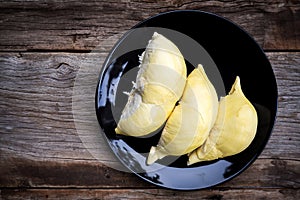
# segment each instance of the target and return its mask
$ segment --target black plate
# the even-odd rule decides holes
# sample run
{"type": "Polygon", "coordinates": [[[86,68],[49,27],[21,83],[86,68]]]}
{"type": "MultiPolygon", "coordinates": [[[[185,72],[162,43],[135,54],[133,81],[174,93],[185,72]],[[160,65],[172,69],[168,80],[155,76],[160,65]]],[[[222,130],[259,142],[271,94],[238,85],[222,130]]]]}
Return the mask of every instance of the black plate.
{"type": "MultiPolygon", "coordinates": [[[[132,28],[152,27],[151,30],[170,29],[185,34],[200,44],[208,55],[209,62],[216,65],[224,84],[224,89],[226,93],[230,90],[236,76],[240,76],[243,90],[246,96],[252,103],[257,111],[258,117],[258,126],[256,135],[250,146],[240,154],[209,162],[204,162],[188,166],[186,164],[187,156],[181,156],[173,162],[162,160],[148,167],[145,163],[147,153],[152,145],[156,145],[160,135],[160,129],[157,134],[147,138],[137,138],[121,136],[116,136],[114,129],[121,111],[127,100],[126,96],[121,94],[123,90],[131,91],[130,82],[135,80],[138,63],[138,57],[143,51],[151,35],[136,36],[134,31],[128,31],[120,41],[114,47],[103,66],[96,94],[96,108],[98,120],[105,136],[113,152],[126,167],[134,173],[145,180],[160,186],[173,189],[187,190],[207,188],[224,182],[236,176],[246,169],[258,156],[264,148],[271,133],[275,119],[277,107],[277,84],[271,66],[264,52],[254,40],[243,30],[233,23],[219,16],[206,12],[186,10],[163,13],[148,19],[132,28]],[[128,51],[130,45],[135,46],[128,51]]],[[[188,72],[192,71],[193,65],[187,62],[188,72]]]]}

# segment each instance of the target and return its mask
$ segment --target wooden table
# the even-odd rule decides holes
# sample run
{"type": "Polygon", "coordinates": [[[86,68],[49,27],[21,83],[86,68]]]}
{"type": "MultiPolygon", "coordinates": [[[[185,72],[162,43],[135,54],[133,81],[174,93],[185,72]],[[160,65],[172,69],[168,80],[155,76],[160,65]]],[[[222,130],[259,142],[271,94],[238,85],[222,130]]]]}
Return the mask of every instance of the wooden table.
{"type": "Polygon", "coordinates": [[[65,1],[12,1],[0,1],[0,199],[57,199],[181,199],[242,199],[247,198],[260,199],[300,199],[300,171],[300,42],[300,4],[299,0],[255,1],[203,1],[176,0],[158,1],[153,0],[65,1]],[[117,164],[109,153],[99,160],[85,144],[92,145],[83,139],[82,133],[95,131],[87,127],[95,127],[95,117],[90,115],[94,111],[79,107],[77,102],[88,102],[83,105],[92,105],[99,69],[105,57],[121,32],[127,30],[137,23],[153,15],[166,11],[183,9],[193,9],[213,12],[233,21],[248,31],[265,51],[272,65],[277,80],[279,97],[277,120],[271,137],[263,152],[250,168],[239,176],[230,181],[210,189],[195,191],[176,191],[160,188],[143,181],[133,174],[117,170],[109,166],[117,164]],[[74,94],[74,88],[78,87],[78,80],[85,80],[78,93],[74,94]],[[80,123],[87,126],[78,127],[80,123]]]}

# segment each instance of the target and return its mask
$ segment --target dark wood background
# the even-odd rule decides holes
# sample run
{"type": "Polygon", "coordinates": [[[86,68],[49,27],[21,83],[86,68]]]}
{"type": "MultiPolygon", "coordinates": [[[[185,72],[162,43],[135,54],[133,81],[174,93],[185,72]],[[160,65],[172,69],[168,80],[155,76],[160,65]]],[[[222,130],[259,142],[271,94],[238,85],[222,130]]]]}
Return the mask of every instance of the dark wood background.
{"type": "MultiPolygon", "coordinates": [[[[253,199],[299,199],[300,173],[300,111],[300,2],[296,0],[271,0],[207,1],[169,0],[165,1],[147,0],[69,1],[16,1],[1,1],[0,0],[0,199],[154,199],[253,199]],[[88,151],[79,136],[75,121],[72,100],[74,85],[79,72],[85,74],[86,91],[77,95],[77,99],[85,100],[87,94],[93,94],[99,70],[95,66],[100,66],[111,46],[118,39],[115,35],[127,30],[137,23],[151,16],[162,12],[182,9],[194,9],[216,13],[236,23],[250,33],[265,51],[271,63],[277,80],[279,97],[277,120],[271,137],[265,149],[253,165],[239,176],[230,181],[210,189],[195,191],[174,191],[157,187],[141,180],[133,174],[116,170],[103,164],[88,151]],[[86,73],[81,71],[87,69],[86,73]]],[[[80,123],[94,123],[93,118],[86,117],[80,123]]],[[[111,155],[106,155],[106,162],[116,162],[111,155]]]]}

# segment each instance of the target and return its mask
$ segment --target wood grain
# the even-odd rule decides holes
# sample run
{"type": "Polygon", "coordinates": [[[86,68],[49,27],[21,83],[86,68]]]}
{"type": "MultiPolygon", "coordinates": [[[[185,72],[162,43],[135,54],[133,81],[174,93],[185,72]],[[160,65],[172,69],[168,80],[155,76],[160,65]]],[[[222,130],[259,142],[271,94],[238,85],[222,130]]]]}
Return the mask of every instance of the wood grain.
{"type": "Polygon", "coordinates": [[[214,190],[191,191],[187,192],[175,191],[159,189],[151,189],[145,190],[137,189],[133,190],[107,189],[96,189],[92,190],[84,189],[55,189],[51,190],[41,189],[18,190],[16,189],[12,190],[4,189],[0,191],[0,198],[13,200],[18,199],[84,199],[88,200],[93,199],[121,200],[122,199],[145,199],[149,200],[156,199],[160,200],[169,199],[180,200],[185,199],[189,200],[194,199],[215,200],[228,199],[243,199],[246,197],[251,197],[251,199],[282,199],[297,200],[297,197],[299,197],[299,190],[283,189],[267,189],[257,190],[253,189],[237,190],[214,190]]]}
{"type": "Polygon", "coordinates": [[[233,1],[181,0],[168,0],[164,1],[150,0],[69,1],[61,0],[44,1],[32,0],[2,0],[0,4],[0,199],[155,199],[246,199],[300,199],[300,124],[300,14],[300,0],[258,0],[254,1],[244,0],[233,1]],[[167,11],[184,9],[200,10],[218,14],[234,22],[248,32],[267,53],[275,73],[279,94],[277,119],[271,136],[265,149],[256,161],[245,171],[234,179],[210,189],[194,191],[177,191],[160,188],[144,181],[126,170],[117,160],[101,136],[94,108],[94,97],[100,69],[108,52],[123,33],[139,22],[151,16],[167,11]]]}
{"type": "Polygon", "coordinates": [[[152,0],[138,0],[122,1],[112,0],[108,2],[104,1],[53,1],[49,2],[45,1],[24,1],[15,0],[11,1],[1,1],[0,8],[0,51],[78,51],[84,52],[92,50],[102,42],[113,35],[129,29],[139,22],[149,17],[166,11],[188,9],[212,12],[222,16],[234,22],[243,28],[252,35],[257,42],[266,50],[300,50],[300,42],[299,38],[300,32],[300,2],[295,0],[270,0],[266,1],[260,0],[255,1],[241,0],[237,1],[175,0],[160,1],[152,0]]]}
{"type": "MultiPolygon", "coordinates": [[[[141,189],[156,188],[155,186],[142,180],[133,174],[116,170],[106,166],[97,160],[81,161],[80,158],[71,160],[59,161],[48,159],[33,160],[26,158],[15,157],[10,154],[10,156],[5,156],[0,162],[1,175],[0,182],[0,187],[11,188],[43,188],[47,189],[56,188],[96,188],[100,189],[107,188],[112,188],[127,189],[134,188],[141,189]]],[[[240,175],[230,181],[215,187],[221,189],[231,188],[232,189],[265,188],[282,188],[299,189],[300,184],[299,171],[299,160],[275,158],[277,159],[264,159],[260,158],[249,168],[240,175]]]]}
{"type": "MultiPolygon", "coordinates": [[[[118,169],[115,158],[103,146],[93,153],[92,148],[103,143],[94,141],[94,135],[99,128],[95,116],[92,115],[94,94],[100,68],[106,54],[102,53],[0,53],[0,137],[0,187],[19,188],[71,188],[75,187],[84,188],[153,188],[154,186],[144,182],[132,174],[118,171],[106,166],[112,165],[118,169]],[[80,109],[82,105],[92,110],[79,110],[82,116],[76,115],[76,109],[80,109]],[[73,92],[75,87],[79,87],[79,93],[73,92]]],[[[219,188],[233,188],[237,190],[241,188],[284,188],[299,189],[300,178],[299,166],[300,162],[298,148],[300,144],[299,130],[300,74],[300,52],[292,53],[267,53],[271,62],[277,79],[279,94],[278,114],[273,133],[264,151],[257,161],[241,175],[233,180],[218,187],[219,188]]],[[[271,194],[277,194],[279,190],[273,190],[271,194]]],[[[124,195],[121,190],[120,195],[124,195]]],[[[290,193],[295,194],[294,190],[290,193]]]]}
{"type": "Polygon", "coordinates": [[[299,112],[300,108],[300,74],[299,61],[300,63],[299,53],[269,53],[268,56],[271,62],[275,74],[276,80],[278,87],[278,104],[277,117],[274,129],[271,137],[262,155],[261,156],[263,157],[271,154],[275,159],[277,156],[281,157],[283,156],[287,158],[292,157],[298,159],[300,158],[299,146],[300,138],[300,126],[299,124],[300,116],[299,112]],[[286,144],[290,144],[288,148],[284,147],[286,144]],[[290,132],[293,135],[289,135],[290,132]]]}

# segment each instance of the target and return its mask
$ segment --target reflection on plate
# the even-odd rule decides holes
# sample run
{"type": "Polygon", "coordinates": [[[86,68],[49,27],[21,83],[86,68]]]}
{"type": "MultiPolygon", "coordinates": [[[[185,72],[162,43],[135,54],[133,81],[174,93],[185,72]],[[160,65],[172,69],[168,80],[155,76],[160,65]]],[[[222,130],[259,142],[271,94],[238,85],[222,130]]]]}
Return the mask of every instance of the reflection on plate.
{"type": "Polygon", "coordinates": [[[115,46],[104,64],[96,93],[96,110],[99,123],[112,151],[127,168],[140,177],[154,184],[171,189],[187,190],[207,188],[224,182],[236,176],[246,169],[258,156],[264,148],[271,133],[274,124],[277,106],[277,90],[276,81],[270,63],[262,50],[248,34],[236,25],[221,17],[209,13],[198,11],[175,11],[158,15],[141,22],[123,36],[115,46]],[[236,155],[208,162],[202,162],[190,166],[186,166],[187,156],[173,157],[168,157],[148,166],[144,163],[151,146],[156,145],[160,136],[161,130],[150,137],[142,138],[136,138],[124,136],[116,136],[114,129],[119,119],[122,110],[127,100],[127,95],[122,95],[122,91],[131,91],[131,81],[135,81],[138,63],[138,57],[144,50],[154,31],[161,32],[179,46],[180,51],[185,48],[183,44],[172,39],[173,31],[179,32],[197,42],[200,46],[194,46],[188,51],[183,50],[183,54],[186,60],[189,73],[196,64],[200,63],[212,70],[208,74],[216,88],[219,96],[223,96],[229,91],[236,76],[240,76],[244,93],[254,106],[258,115],[258,124],[256,136],[250,146],[242,152],[236,155]],[[190,27],[190,21],[198,22],[190,27]],[[193,52],[197,54],[202,56],[194,56],[193,52]],[[221,79],[222,85],[218,85],[221,79]]]}

